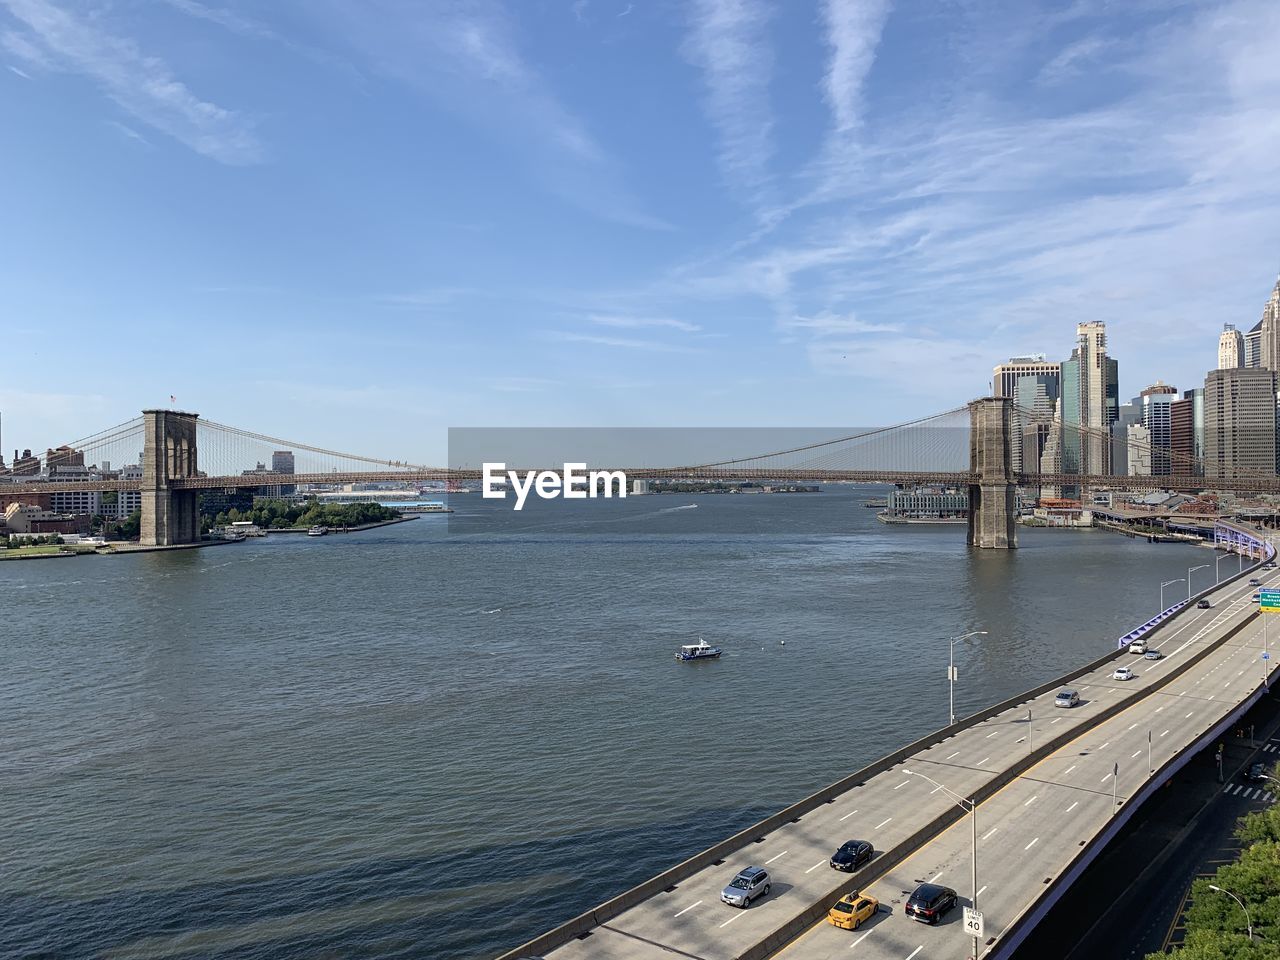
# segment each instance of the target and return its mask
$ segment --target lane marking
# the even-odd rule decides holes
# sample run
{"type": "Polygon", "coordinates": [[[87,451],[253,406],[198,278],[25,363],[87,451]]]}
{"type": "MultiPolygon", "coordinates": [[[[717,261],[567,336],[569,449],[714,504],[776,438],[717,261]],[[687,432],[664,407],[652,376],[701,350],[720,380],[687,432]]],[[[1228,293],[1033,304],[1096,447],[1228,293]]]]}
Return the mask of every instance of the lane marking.
{"type": "Polygon", "coordinates": [[[1132,724],[1127,728],[1127,732],[1132,730],[1139,725],[1136,722],[1132,724]]]}
{"type": "Polygon", "coordinates": [[[892,789],[897,790],[904,786],[908,785],[911,781],[904,781],[899,784],[892,789]]]}
{"type": "Polygon", "coordinates": [[[981,840],[985,841],[992,836],[998,831],[999,827],[994,827],[983,836],[981,840]]]}
{"type": "Polygon", "coordinates": [[[810,873],[814,870],[821,866],[828,863],[828,860],[819,861],[819,862],[805,871],[806,874],[810,873]]]}
{"type": "Polygon", "coordinates": [[[840,823],[856,814],[859,811],[856,809],[840,818],[840,823]]]}
{"type": "Polygon", "coordinates": [[[883,821],[874,828],[877,830],[884,826],[894,818],[890,817],[883,821]]]}
{"type": "Polygon", "coordinates": [[[1069,806],[1065,812],[1069,813],[1072,810],[1079,804],[1079,801],[1075,801],[1069,806]]]}
{"type": "Polygon", "coordinates": [[[944,871],[940,871],[932,877],[929,882],[932,883],[938,880],[942,876],[944,871]]]}
{"type": "Polygon", "coordinates": [[[1037,837],[1024,847],[1024,852],[1028,850],[1037,843],[1039,838],[1037,837]]]}
{"type": "Polygon", "coordinates": [[[1227,784],[1224,788],[1223,793],[1226,794],[1230,792],[1232,788],[1233,784],[1227,784]]]}
{"type": "Polygon", "coordinates": [[[905,960],[913,960],[914,957],[922,951],[923,945],[917,947],[914,951],[905,958],[905,960]]]}
{"type": "Polygon", "coordinates": [[[1192,712],[1187,714],[1183,719],[1187,719],[1193,716],[1194,711],[1192,712]]]}
{"type": "Polygon", "coordinates": [[[746,909],[740,909],[738,913],[731,917],[723,923],[719,925],[721,929],[727,926],[727,925],[746,913],[746,909]]]}
{"type": "Polygon", "coordinates": [[[1038,799],[1038,795],[1034,795],[1023,803],[1024,807],[1028,806],[1032,803],[1037,799],[1038,799]]]}
{"type": "Polygon", "coordinates": [[[1055,723],[1060,722],[1060,721],[1065,718],[1059,717],[1057,717],[1051,721],[1051,723],[1055,723]]]}
{"type": "Polygon", "coordinates": [[[1163,737],[1167,735],[1167,734],[1171,731],[1167,729],[1160,734],[1160,737],[1163,737]]]}
{"type": "Polygon", "coordinates": [[[1131,755],[1131,759],[1137,758],[1143,752],[1140,750],[1131,755]]]}
{"type": "Polygon", "coordinates": [[[946,760],[949,760],[959,755],[960,751],[956,751],[947,757],[946,760]]]}
{"type": "Polygon", "coordinates": [[[871,932],[869,929],[868,931],[864,932],[860,937],[851,944],[851,948],[855,947],[859,944],[869,936],[871,932]]]}
{"type": "Polygon", "coordinates": [[[790,851],[785,850],[771,858],[765,862],[766,865],[770,864],[784,856],[790,851]]]}
{"type": "Polygon", "coordinates": [[[704,900],[699,900],[688,906],[683,909],[674,915],[675,919],[681,916],[685,913],[693,909],[697,906],[701,904],[704,900]]]}
{"type": "Polygon", "coordinates": [[[1108,741],[1098,748],[1096,749],[1101,750],[1105,749],[1110,745],[1110,741],[1108,741]]]}
{"type": "Polygon", "coordinates": [[[984,739],[989,739],[997,735],[999,731],[995,731],[987,735],[984,739]]]}
{"type": "Polygon", "coordinates": [[[991,758],[988,756],[989,757],[984,757],[982,760],[978,761],[977,765],[981,765],[988,761],[991,758]]]}
{"type": "Polygon", "coordinates": [[[1112,772],[1108,772],[1101,780],[1100,782],[1104,782],[1112,776],[1112,772]]]}
{"type": "Polygon", "coordinates": [[[1077,768],[1078,764],[1074,764],[1066,770],[1063,775],[1065,776],[1075,769],[1077,768]]]}
{"type": "Polygon", "coordinates": [[[987,885],[983,885],[978,891],[977,896],[982,896],[980,895],[988,889],[987,885]]]}

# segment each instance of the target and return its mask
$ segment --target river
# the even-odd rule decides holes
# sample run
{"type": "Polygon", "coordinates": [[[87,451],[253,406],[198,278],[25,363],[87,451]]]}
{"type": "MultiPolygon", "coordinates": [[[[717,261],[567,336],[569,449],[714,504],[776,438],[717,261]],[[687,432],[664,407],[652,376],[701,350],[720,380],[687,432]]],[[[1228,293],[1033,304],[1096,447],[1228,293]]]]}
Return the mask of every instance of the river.
{"type": "Polygon", "coordinates": [[[469,960],[491,957],[947,721],[946,637],[983,628],[990,634],[958,649],[957,711],[962,716],[1111,650],[1117,636],[1157,611],[1158,585],[1213,557],[1200,547],[1132,541],[1107,532],[1022,529],[1017,552],[971,552],[960,526],[883,527],[861,503],[869,488],[833,487],[818,494],[661,496],[563,503],[514,530],[502,523],[503,504],[455,495],[456,513],[325,539],[284,535],[192,551],[0,563],[4,663],[0,684],[0,956],[37,958],[419,958],[469,960]],[[674,648],[701,636],[727,649],[719,662],[677,664],[674,648]]]}

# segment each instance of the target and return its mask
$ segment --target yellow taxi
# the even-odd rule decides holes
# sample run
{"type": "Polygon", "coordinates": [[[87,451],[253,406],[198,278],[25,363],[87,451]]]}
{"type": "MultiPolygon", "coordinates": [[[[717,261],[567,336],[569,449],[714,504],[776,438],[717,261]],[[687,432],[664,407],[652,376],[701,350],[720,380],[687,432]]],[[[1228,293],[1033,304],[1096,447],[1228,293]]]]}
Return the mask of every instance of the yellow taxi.
{"type": "Polygon", "coordinates": [[[845,896],[832,907],[828,915],[828,921],[835,926],[844,929],[855,930],[864,922],[876,914],[879,909],[879,903],[876,898],[854,892],[845,896]]]}

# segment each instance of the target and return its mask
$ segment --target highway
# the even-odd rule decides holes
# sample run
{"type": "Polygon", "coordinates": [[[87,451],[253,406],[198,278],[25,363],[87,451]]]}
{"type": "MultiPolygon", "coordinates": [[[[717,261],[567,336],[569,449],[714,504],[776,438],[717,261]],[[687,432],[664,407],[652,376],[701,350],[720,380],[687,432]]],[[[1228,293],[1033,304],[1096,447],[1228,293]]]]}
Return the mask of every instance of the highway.
{"type": "MultiPolygon", "coordinates": [[[[676,955],[702,960],[732,960],[803,914],[817,902],[831,899],[848,875],[830,869],[827,859],[842,842],[854,838],[870,840],[878,850],[890,850],[956,806],[946,792],[914,773],[924,774],[964,798],[991,782],[1036,744],[1080,728],[1082,736],[1042,761],[978,806],[980,904],[989,941],[1005,930],[1112,814],[1112,765],[1120,768],[1115,788],[1121,800],[1148,776],[1148,732],[1155,767],[1190,743],[1251,692],[1261,678],[1261,624],[1256,621],[1187,673],[1086,733],[1083,729],[1100,711],[1136,693],[1221,637],[1255,611],[1251,588],[1243,581],[1215,593],[1213,610],[1192,609],[1155,635],[1163,660],[1123,657],[1072,682],[1082,701],[1072,709],[1054,708],[1052,691],[963,730],[710,866],[546,954],[555,960],[668,960],[676,955]],[[765,866],[772,874],[772,893],[744,911],[722,903],[718,895],[737,871],[749,865],[765,866]],[[1132,666],[1135,678],[1116,682],[1111,673],[1120,664],[1132,666]]],[[[965,906],[970,903],[971,826],[967,815],[863,888],[888,908],[856,933],[818,922],[781,953],[792,960],[850,956],[920,960],[927,957],[967,957],[971,947],[957,908],[935,929],[906,918],[901,907],[918,882],[934,880],[957,889],[965,906]]],[[[1277,571],[1267,571],[1263,583],[1280,582],[1277,571]]]]}

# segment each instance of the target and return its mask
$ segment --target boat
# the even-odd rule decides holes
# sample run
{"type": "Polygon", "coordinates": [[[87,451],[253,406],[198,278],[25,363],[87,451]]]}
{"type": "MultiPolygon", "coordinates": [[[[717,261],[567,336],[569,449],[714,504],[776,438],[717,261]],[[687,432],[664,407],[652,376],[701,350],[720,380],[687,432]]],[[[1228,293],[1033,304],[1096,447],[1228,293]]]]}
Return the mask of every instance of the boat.
{"type": "Polygon", "coordinates": [[[307,532],[307,536],[315,537],[327,535],[329,531],[327,527],[322,525],[316,525],[309,528],[307,532]]]}
{"type": "Polygon", "coordinates": [[[719,658],[723,652],[721,648],[707,644],[701,637],[697,644],[682,645],[674,657],[680,661],[689,661],[719,658]]]}

